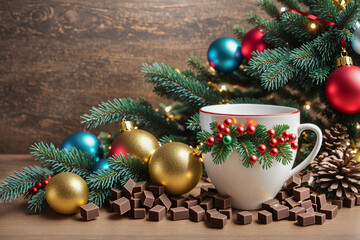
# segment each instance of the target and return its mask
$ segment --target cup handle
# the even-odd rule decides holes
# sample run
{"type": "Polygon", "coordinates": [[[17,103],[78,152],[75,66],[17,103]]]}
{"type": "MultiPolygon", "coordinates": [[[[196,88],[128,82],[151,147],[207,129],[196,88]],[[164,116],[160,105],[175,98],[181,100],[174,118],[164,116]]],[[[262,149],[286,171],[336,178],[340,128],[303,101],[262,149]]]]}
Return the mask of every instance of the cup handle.
{"type": "Polygon", "coordinates": [[[320,128],[313,124],[308,123],[304,124],[300,124],[298,127],[297,132],[297,136],[300,136],[301,132],[305,130],[311,130],[315,132],[316,136],[316,141],[315,145],[313,149],[306,159],[301,162],[298,166],[294,168],[290,171],[289,178],[295,174],[299,172],[304,169],[307,165],[311,163],[311,161],[315,158],[321,147],[322,143],[322,132],[320,128]]]}

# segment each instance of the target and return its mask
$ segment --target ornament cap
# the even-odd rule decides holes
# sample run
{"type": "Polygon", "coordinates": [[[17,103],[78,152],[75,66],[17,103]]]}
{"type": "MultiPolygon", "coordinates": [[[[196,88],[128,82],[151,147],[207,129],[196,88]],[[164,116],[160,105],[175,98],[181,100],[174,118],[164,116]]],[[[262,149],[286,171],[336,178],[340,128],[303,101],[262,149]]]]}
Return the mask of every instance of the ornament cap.
{"type": "Polygon", "coordinates": [[[349,56],[348,55],[348,54],[345,48],[342,48],[342,50],[340,54],[341,56],[336,59],[337,68],[338,67],[349,65],[353,65],[353,61],[351,57],[349,56]]]}
{"type": "Polygon", "coordinates": [[[196,147],[193,151],[194,156],[198,157],[201,161],[202,162],[203,162],[204,156],[201,150],[200,149],[200,145],[196,147]]]}
{"type": "Polygon", "coordinates": [[[122,121],[119,125],[119,131],[122,132],[126,131],[130,131],[134,129],[134,127],[131,121],[127,121],[126,119],[122,119],[122,121]]]}

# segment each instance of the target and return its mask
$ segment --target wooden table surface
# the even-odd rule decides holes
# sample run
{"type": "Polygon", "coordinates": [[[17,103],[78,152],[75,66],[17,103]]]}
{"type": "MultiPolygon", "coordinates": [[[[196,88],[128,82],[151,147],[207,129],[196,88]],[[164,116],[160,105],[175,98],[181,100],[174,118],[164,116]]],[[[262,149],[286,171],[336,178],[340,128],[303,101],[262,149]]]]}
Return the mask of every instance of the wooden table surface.
{"type": "MultiPolygon", "coordinates": [[[[205,222],[194,223],[189,220],[173,221],[165,219],[159,222],[151,222],[147,220],[136,220],[110,213],[105,207],[101,209],[100,217],[95,220],[88,222],[82,221],[79,214],[68,216],[59,215],[47,208],[40,214],[32,214],[28,212],[26,202],[20,198],[12,203],[0,205],[0,239],[64,239],[68,240],[73,239],[258,239],[340,239],[344,240],[355,239],[360,239],[360,207],[349,208],[341,209],[338,215],[335,219],[326,221],[324,225],[316,225],[305,227],[298,226],[292,221],[285,220],[267,225],[261,225],[256,222],[257,218],[256,210],[253,213],[253,223],[246,226],[238,225],[234,222],[236,214],[233,214],[233,220],[229,221],[224,229],[212,229],[207,227],[205,222]]],[[[0,155],[0,179],[2,180],[14,171],[20,171],[25,166],[37,164],[29,155],[0,155]]],[[[193,194],[199,192],[199,184],[197,188],[193,190],[193,194]]],[[[234,213],[238,212],[234,209],[234,213]]]]}

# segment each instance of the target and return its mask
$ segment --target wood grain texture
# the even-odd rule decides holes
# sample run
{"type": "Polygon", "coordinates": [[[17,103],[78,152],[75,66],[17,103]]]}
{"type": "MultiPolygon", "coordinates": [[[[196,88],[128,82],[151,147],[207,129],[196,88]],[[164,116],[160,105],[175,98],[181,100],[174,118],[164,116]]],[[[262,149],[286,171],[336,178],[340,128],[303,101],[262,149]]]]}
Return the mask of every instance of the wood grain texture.
{"type": "MultiPolygon", "coordinates": [[[[146,220],[136,220],[110,213],[105,207],[101,209],[100,217],[95,220],[88,222],[81,221],[80,214],[69,216],[58,215],[47,207],[42,214],[29,214],[25,200],[19,199],[10,204],[0,204],[0,239],[24,239],[53,239],[69,240],[74,239],[185,239],[245,239],[249,240],[270,239],[278,240],[301,239],[342,239],[346,240],[359,239],[360,233],[360,207],[348,208],[341,209],[337,217],[331,220],[327,220],[323,225],[314,225],[306,227],[297,226],[293,221],[284,220],[266,225],[257,224],[257,212],[253,210],[253,223],[245,226],[236,224],[236,209],[233,213],[233,219],[222,229],[214,229],[207,227],[205,222],[194,223],[189,220],[173,221],[165,218],[159,222],[153,222],[146,220]]],[[[36,164],[28,155],[0,155],[0,181],[15,171],[19,171],[25,166],[36,164]]],[[[201,182],[191,193],[196,194],[200,192],[201,182]]]]}
{"type": "Polygon", "coordinates": [[[109,99],[124,97],[147,97],[155,106],[162,100],[153,94],[151,85],[145,83],[140,72],[142,63],[162,62],[181,69],[186,68],[186,60],[191,56],[198,56],[205,64],[207,47],[215,39],[224,36],[233,36],[232,27],[236,23],[251,28],[246,22],[246,12],[252,10],[262,13],[256,5],[257,0],[242,1],[232,0],[209,1],[205,0],[159,0],[153,1],[131,0],[110,0],[98,1],[92,0],[68,1],[46,0],[48,1],[13,0],[0,2],[0,107],[1,111],[0,126],[0,153],[27,153],[30,145],[38,141],[52,142],[59,146],[64,138],[72,132],[82,129],[80,116],[92,106],[109,99]]]}

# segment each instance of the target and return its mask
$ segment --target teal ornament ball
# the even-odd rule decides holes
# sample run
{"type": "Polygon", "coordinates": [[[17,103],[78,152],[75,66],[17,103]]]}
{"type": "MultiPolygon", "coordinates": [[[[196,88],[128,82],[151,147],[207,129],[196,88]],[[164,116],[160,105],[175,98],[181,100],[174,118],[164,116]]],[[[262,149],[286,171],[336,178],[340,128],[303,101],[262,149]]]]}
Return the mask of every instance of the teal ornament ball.
{"type": "Polygon", "coordinates": [[[229,145],[232,141],[232,137],[228,135],[225,135],[222,140],[225,145],[229,145]]]}
{"type": "Polygon", "coordinates": [[[354,33],[354,38],[351,43],[353,50],[358,54],[360,54],[360,28],[357,28],[354,33]]]}
{"type": "Polygon", "coordinates": [[[107,159],[105,158],[103,158],[96,162],[93,168],[93,171],[101,170],[105,170],[110,168],[110,166],[107,159]]]}
{"type": "Polygon", "coordinates": [[[241,44],[236,40],[232,38],[228,37],[224,37],[217,39],[211,43],[208,49],[207,56],[210,66],[214,68],[216,71],[224,73],[229,73],[239,68],[243,58],[241,52],[241,44]]]}
{"type": "Polygon", "coordinates": [[[66,149],[68,150],[72,148],[75,148],[79,150],[87,153],[91,155],[95,158],[96,161],[99,161],[103,156],[104,155],[101,141],[93,134],[92,134],[88,132],[80,131],[72,134],[67,137],[66,137],[61,146],[61,149],[66,149]]]}

